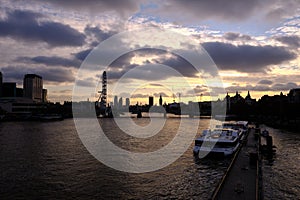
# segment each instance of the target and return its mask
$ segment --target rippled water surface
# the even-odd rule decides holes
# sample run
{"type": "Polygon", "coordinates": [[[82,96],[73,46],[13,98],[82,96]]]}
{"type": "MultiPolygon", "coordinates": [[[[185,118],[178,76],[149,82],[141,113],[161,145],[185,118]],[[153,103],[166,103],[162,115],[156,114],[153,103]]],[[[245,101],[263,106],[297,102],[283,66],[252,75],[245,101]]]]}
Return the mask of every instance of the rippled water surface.
{"type": "MultiPolygon", "coordinates": [[[[221,177],[229,162],[228,160],[205,160],[199,163],[195,163],[192,153],[193,143],[189,148],[177,161],[162,169],[152,172],[136,174],[121,172],[107,167],[91,156],[82,144],[78,136],[72,118],[63,121],[46,123],[34,122],[4,122],[0,124],[0,168],[1,172],[0,183],[0,193],[1,199],[31,198],[46,199],[52,198],[59,199],[68,199],[72,198],[83,199],[105,199],[110,198],[133,199],[146,199],[153,198],[166,199],[170,198],[195,199],[206,199],[210,196],[221,177]]],[[[136,139],[121,132],[116,126],[112,119],[100,119],[100,123],[109,138],[117,145],[128,150],[140,152],[152,151],[165,145],[173,138],[180,122],[180,118],[169,118],[160,133],[147,140],[136,139]]],[[[149,118],[134,119],[138,125],[145,126],[149,123],[149,118]]],[[[209,125],[209,120],[200,120],[199,133],[209,125]]]]}
{"type": "MultiPolygon", "coordinates": [[[[228,165],[231,160],[204,160],[196,163],[192,154],[193,143],[188,149],[177,161],[162,169],[152,172],[135,174],[117,171],[104,165],[90,155],[79,139],[72,118],[63,121],[46,123],[36,122],[1,122],[0,127],[0,199],[113,199],[167,199],[171,198],[182,199],[206,199],[210,197],[228,165]]],[[[299,169],[300,135],[269,129],[274,138],[274,143],[278,148],[273,166],[264,165],[265,189],[266,199],[299,199],[299,169]]],[[[180,118],[168,118],[164,127],[158,134],[148,139],[134,138],[123,133],[116,125],[112,119],[99,119],[101,126],[110,140],[115,144],[127,150],[135,152],[143,152],[154,151],[169,143],[175,135],[180,122],[180,118]]],[[[200,126],[198,130],[198,136],[201,131],[209,126],[209,119],[200,120],[200,126]]],[[[137,125],[147,126],[149,119],[143,118],[141,119],[133,119],[137,125]]],[[[184,119],[188,120],[199,120],[197,119],[184,119]]]]}
{"type": "Polygon", "coordinates": [[[294,133],[272,128],[266,127],[270,134],[273,138],[273,143],[276,147],[276,153],[274,158],[274,162],[270,165],[269,162],[265,161],[263,166],[264,188],[265,199],[300,199],[300,130],[298,133],[294,133]]]}

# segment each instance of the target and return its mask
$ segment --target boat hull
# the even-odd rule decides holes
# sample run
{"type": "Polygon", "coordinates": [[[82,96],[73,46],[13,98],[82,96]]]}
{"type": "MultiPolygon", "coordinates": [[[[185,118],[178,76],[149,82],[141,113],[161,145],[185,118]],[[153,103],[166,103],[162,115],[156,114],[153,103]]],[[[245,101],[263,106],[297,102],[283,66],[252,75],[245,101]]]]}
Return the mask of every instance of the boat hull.
{"type": "Polygon", "coordinates": [[[240,144],[239,143],[235,146],[230,148],[209,148],[197,146],[194,147],[193,152],[194,155],[200,158],[209,156],[210,157],[227,157],[231,156],[237,151],[240,144]]]}

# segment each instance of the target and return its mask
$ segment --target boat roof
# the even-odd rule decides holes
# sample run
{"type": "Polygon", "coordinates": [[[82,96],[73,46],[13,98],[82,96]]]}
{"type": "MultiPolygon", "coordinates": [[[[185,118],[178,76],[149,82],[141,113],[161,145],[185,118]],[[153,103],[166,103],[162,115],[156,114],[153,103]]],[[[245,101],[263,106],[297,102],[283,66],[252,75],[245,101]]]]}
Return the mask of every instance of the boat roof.
{"type": "Polygon", "coordinates": [[[196,141],[209,142],[223,142],[232,143],[234,142],[239,138],[231,136],[227,136],[221,135],[223,136],[217,137],[215,138],[211,136],[207,137],[201,137],[196,139],[196,141]]]}
{"type": "Polygon", "coordinates": [[[238,121],[235,123],[239,124],[242,124],[246,126],[248,125],[248,121],[238,121]]]}

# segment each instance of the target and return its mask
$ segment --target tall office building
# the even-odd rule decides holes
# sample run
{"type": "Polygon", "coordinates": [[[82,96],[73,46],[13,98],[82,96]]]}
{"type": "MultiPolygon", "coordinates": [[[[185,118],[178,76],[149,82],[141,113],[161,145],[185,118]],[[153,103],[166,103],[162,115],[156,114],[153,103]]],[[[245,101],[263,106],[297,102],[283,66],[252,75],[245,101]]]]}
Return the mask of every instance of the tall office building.
{"type": "Polygon", "coordinates": [[[23,85],[24,93],[24,97],[32,99],[34,101],[38,102],[42,102],[43,97],[42,93],[43,95],[42,89],[43,91],[43,84],[42,77],[35,74],[27,74],[24,76],[23,85]]]}
{"type": "Polygon", "coordinates": [[[163,100],[162,101],[162,96],[160,95],[159,101],[159,105],[162,106],[163,100]]]}
{"type": "Polygon", "coordinates": [[[46,103],[48,101],[47,98],[47,89],[42,89],[42,102],[46,103]]]}
{"type": "Polygon", "coordinates": [[[153,106],[154,104],[154,97],[153,96],[149,96],[149,106],[153,106]]]}
{"type": "Polygon", "coordinates": [[[16,94],[16,83],[14,82],[6,82],[2,84],[2,97],[14,97],[18,96],[16,94]]]}
{"type": "Polygon", "coordinates": [[[130,99],[128,98],[126,98],[126,107],[128,108],[130,105],[130,99]]]}
{"type": "Polygon", "coordinates": [[[120,110],[123,106],[123,100],[121,96],[119,99],[118,108],[120,108],[120,110]]]}
{"type": "Polygon", "coordinates": [[[114,100],[113,104],[114,108],[117,108],[118,106],[118,96],[114,96],[114,100]]]}

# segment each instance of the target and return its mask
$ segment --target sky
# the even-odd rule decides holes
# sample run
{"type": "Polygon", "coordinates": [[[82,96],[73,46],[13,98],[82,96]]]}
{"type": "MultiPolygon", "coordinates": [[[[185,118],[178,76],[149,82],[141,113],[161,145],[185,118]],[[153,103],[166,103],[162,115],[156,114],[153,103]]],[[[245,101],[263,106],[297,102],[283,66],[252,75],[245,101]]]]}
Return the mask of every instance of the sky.
{"type": "MultiPolygon", "coordinates": [[[[155,27],[164,30],[170,30],[189,37],[194,41],[194,45],[202,46],[217,66],[225,91],[233,96],[237,90],[242,96],[246,96],[248,89],[253,98],[259,99],[264,94],[273,95],[281,93],[287,94],[290,89],[300,87],[299,49],[300,45],[300,8],[298,0],[255,0],[251,1],[235,0],[224,1],[220,0],[160,0],[114,0],[110,1],[102,0],[67,0],[63,1],[55,0],[50,1],[24,0],[1,0],[0,9],[0,55],[1,61],[0,70],[3,75],[4,82],[17,82],[18,87],[22,87],[23,78],[25,74],[34,73],[43,77],[44,86],[48,91],[48,99],[53,102],[72,101],[72,93],[75,83],[83,88],[95,87],[94,83],[101,81],[102,70],[92,69],[82,76],[78,76],[79,70],[91,51],[108,39],[120,33],[148,27],[155,27]]],[[[115,95],[131,98],[131,102],[147,103],[147,98],[150,94],[155,97],[155,103],[158,103],[158,98],[161,94],[166,102],[195,100],[206,100],[223,97],[214,94],[202,79],[205,74],[201,74],[185,59],[169,51],[164,51],[157,49],[141,49],[124,54],[111,63],[107,69],[109,96],[109,103],[115,95]],[[114,90],[115,83],[132,69],[136,71],[126,78],[122,89],[114,90]],[[125,87],[131,83],[140,84],[132,93],[125,87]],[[177,72],[184,77],[189,86],[185,85],[179,78],[177,72]],[[168,66],[177,73],[170,72],[163,66],[168,66]]],[[[78,100],[97,100],[97,86],[93,92],[89,91],[77,96],[78,100]]],[[[120,39],[111,49],[117,49],[121,46],[131,45],[120,39]]],[[[186,52],[190,50],[187,46],[182,46],[180,50],[186,52]]]]}

